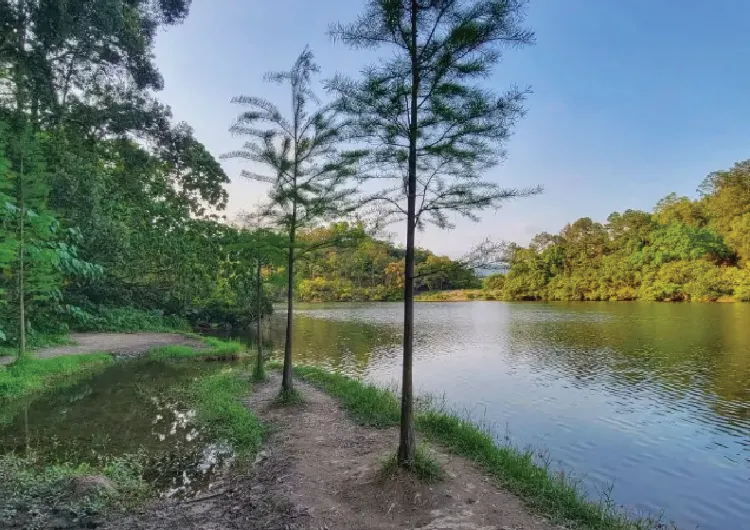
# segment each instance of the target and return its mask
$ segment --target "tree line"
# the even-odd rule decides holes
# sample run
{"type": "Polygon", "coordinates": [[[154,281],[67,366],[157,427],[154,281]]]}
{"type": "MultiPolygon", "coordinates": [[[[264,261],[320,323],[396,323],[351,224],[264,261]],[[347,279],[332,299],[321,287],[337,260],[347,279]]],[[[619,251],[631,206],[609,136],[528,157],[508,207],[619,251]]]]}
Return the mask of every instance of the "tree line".
{"type": "MultiPolygon", "coordinates": [[[[300,260],[296,273],[297,299],[306,302],[363,301],[402,301],[404,292],[404,266],[405,250],[386,240],[379,239],[368,233],[364,225],[342,222],[312,229],[304,233],[301,238],[305,244],[313,246],[321,242],[336,240],[347,242],[333,246],[324,246],[310,252],[300,260]]],[[[426,249],[416,248],[415,253],[415,291],[425,291],[480,288],[481,284],[473,270],[463,263],[444,256],[438,256],[426,249]]]]}
{"type": "Polygon", "coordinates": [[[695,200],[671,194],[659,201],[652,212],[633,210],[612,213],[604,224],[586,217],[566,225],[558,235],[543,233],[535,236],[528,247],[513,245],[509,250],[507,272],[486,278],[483,287],[498,293],[498,298],[510,300],[561,300],[750,301],[750,160],[735,164],[731,169],[710,173],[699,187],[699,197],[695,200]]]}

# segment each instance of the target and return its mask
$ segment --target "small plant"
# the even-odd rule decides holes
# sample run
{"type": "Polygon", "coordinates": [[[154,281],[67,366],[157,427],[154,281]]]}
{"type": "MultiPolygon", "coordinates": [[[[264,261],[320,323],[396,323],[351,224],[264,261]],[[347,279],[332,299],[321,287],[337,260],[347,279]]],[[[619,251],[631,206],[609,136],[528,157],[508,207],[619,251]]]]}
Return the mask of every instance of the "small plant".
{"type": "Polygon", "coordinates": [[[278,396],[274,399],[273,404],[275,406],[293,406],[302,404],[304,401],[302,394],[296,389],[292,388],[293,389],[282,389],[278,396]]]}
{"type": "MultiPolygon", "coordinates": [[[[420,481],[430,484],[442,481],[444,477],[444,473],[440,463],[435,455],[426,444],[419,444],[415,451],[415,458],[411,467],[406,469],[412,472],[420,481]]],[[[395,454],[382,462],[382,472],[388,476],[392,476],[398,473],[402,470],[398,465],[396,456],[395,454]]]]}

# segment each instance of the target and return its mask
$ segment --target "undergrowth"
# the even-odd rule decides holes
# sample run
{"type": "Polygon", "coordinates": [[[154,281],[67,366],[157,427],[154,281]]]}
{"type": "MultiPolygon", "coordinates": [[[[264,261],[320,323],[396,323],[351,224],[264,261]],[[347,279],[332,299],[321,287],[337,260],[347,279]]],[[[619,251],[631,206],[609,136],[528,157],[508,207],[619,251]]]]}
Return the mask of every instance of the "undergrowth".
{"type": "Polygon", "coordinates": [[[40,468],[33,455],[25,457],[10,454],[0,455],[0,519],[11,528],[57,528],[61,521],[82,528],[93,528],[101,525],[107,512],[114,510],[123,511],[133,509],[144,501],[151,493],[151,488],[142,478],[145,454],[140,453],[126,456],[103,458],[97,465],[62,463],[57,465],[40,468]],[[107,483],[77,491],[74,481],[78,477],[92,477],[104,477],[107,483]]]}
{"type": "Polygon", "coordinates": [[[172,315],[165,315],[161,312],[128,307],[116,308],[100,307],[93,311],[86,311],[80,310],[72,312],[69,316],[71,330],[83,332],[160,332],[189,331],[191,327],[186,319],[172,315]]]}
{"type": "MultiPolygon", "coordinates": [[[[421,444],[416,447],[414,461],[410,471],[420,480],[431,485],[444,479],[444,473],[440,464],[435,454],[424,444],[421,444]]],[[[397,455],[395,454],[382,462],[382,472],[387,476],[394,476],[401,471],[397,461],[397,455]]]]}
{"type": "MultiPolygon", "coordinates": [[[[672,527],[655,518],[638,516],[624,512],[608,499],[597,502],[587,498],[580,486],[580,481],[570,475],[556,472],[548,465],[538,462],[531,451],[524,451],[510,445],[497,446],[491,431],[449,410],[428,404],[418,405],[415,417],[416,428],[425,438],[475,462],[483,471],[496,479],[499,484],[518,495],[534,510],[545,515],[555,522],[580,530],[661,530],[672,527]]],[[[303,380],[339,399],[345,410],[361,425],[380,427],[399,425],[399,401],[392,392],[340,375],[309,367],[298,367],[295,371],[303,380]]]]}

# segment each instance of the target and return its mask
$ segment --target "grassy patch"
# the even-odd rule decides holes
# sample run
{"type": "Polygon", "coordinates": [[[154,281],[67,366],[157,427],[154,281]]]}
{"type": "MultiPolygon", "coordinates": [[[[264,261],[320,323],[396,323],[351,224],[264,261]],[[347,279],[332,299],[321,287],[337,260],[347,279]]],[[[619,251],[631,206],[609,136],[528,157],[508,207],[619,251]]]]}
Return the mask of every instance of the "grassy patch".
{"type": "Polygon", "coordinates": [[[272,405],[279,407],[300,405],[304,402],[302,394],[298,390],[294,389],[288,390],[282,389],[276,398],[273,400],[272,405]]]}
{"type": "MultiPolygon", "coordinates": [[[[421,444],[416,448],[414,464],[411,470],[418,479],[429,484],[435,483],[443,480],[444,474],[440,463],[435,456],[425,444],[421,444]]],[[[382,471],[387,475],[393,475],[398,473],[400,469],[397,463],[397,457],[394,453],[394,455],[383,461],[382,471]]]]}
{"type": "Polygon", "coordinates": [[[61,383],[69,385],[102,369],[114,361],[111,354],[103,353],[94,353],[85,355],[63,356],[53,358],[37,359],[28,357],[14,362],[6,366],[0,366],[0,402],[16,399],[35,393],[48,390],[61,383]]]}
{"type": "MultiPolygon", "coordinates": [[[[653,530],[669,528],[659,519],[638,517],[618,510],[610,499],[596,502],[587,499],[580,487],[580,480],[552,470],[548,466],[540,465],[529,451],[522,451],[512,446],[498,446],[488,430],[447,410],[428,406],[419,406],[415,418],[417,430],[429,440],[441,445],[452,452],[470,459],[501,485],[520,496],[534,510],[547,516],[555,522],[580,530],[653,530]]],[[[307,382],[339,399],[344,407],[359,424],[380,427],[394,426],[399,423],[399,402],[394,394],[386,390],[339,375],[314,368],[298,367],[295,372],[307,382]]],[[[430,474],[429,466],[424,472],[430,474]]]]}
{"type": "Polygon", "coordinates": [[[387,427],[399,424],[400,414],[399,401],[393,393],[387,390],[363,383],[341,375],[327,372],[319,369],[306,367],[297,367],[294,372],[305,381],[339,399],[344,407],[358,424],[367,426],[380,427],[387,427]]]}
{"type": "Polygon", "coordinates": [[[198,420],[218,437],[231,443],[238,456],[242,457],[254,454],[262,442],[264,431],[259,419],[239,400],[250,393],[251,387],[246,374],[240,373],[238,369],[232,368],[198,379],[189,390],[191,400],[196,404],[198,420]]]}
{"type": "Polygon", "coordinates": [[[150,350],[147,357],[154,360],[182,359],[199,358],[210,360],[235,360],[241,357],[248,356],[244,345],[236,341],[226,341],[211,337],[199,337],[205,343],[205,347],[195,347],[184,345],[170,345],[157,348],[150,350]]]}

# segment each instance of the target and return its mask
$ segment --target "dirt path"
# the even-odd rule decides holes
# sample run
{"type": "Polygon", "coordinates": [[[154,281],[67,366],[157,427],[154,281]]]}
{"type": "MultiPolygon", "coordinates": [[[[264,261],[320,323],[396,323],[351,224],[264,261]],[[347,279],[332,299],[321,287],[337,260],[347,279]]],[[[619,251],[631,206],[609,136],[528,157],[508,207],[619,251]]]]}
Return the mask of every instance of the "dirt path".
{"type": "MultiPolygon", "coordinates": [[[[78,355],[97,352],[109,352],[125,356],[134,356],[142,354],[153,348],[168,345],[184,345],[196,347],[203,346],[200,341],[179,334],[167,333],[83,333],[79,334],[71,334],[70,339],[75,344],[40,349],[33,352],[33,357],[44,358],[68,355],[78,355]]],[[[15,358],[11,357],[0,357],[0,365],[9,363],[15,358]]]]}
{"type": "Polygon", "coordinates": [[[347,418],[336,402],[326,394],[302,383],[297,384],[305,399],[304,405],[280,409],[270,405],[279,388],[279,376],[275,374],[248,398],[247,404],[275,429],[254,470],[243,473],[238,470],[209,498],[184,502],[162,502],[147,509],[144,513],[113,522],[107,526],[110,530],[179,528],[185,530],[245,529],[250,530],[378,530],[404,529],[435,530],[551,530],[555,528],[542,518],[530,514],[515,496],[497,488],[470,463],[458,457],[441,453],[437,454],[446,473],[445,481],[429,486],[403,474],[387,477],[381,473],[381,461],[395,450],[398,432],[394,429],[381,430],[359,427],[347,418]]]}

